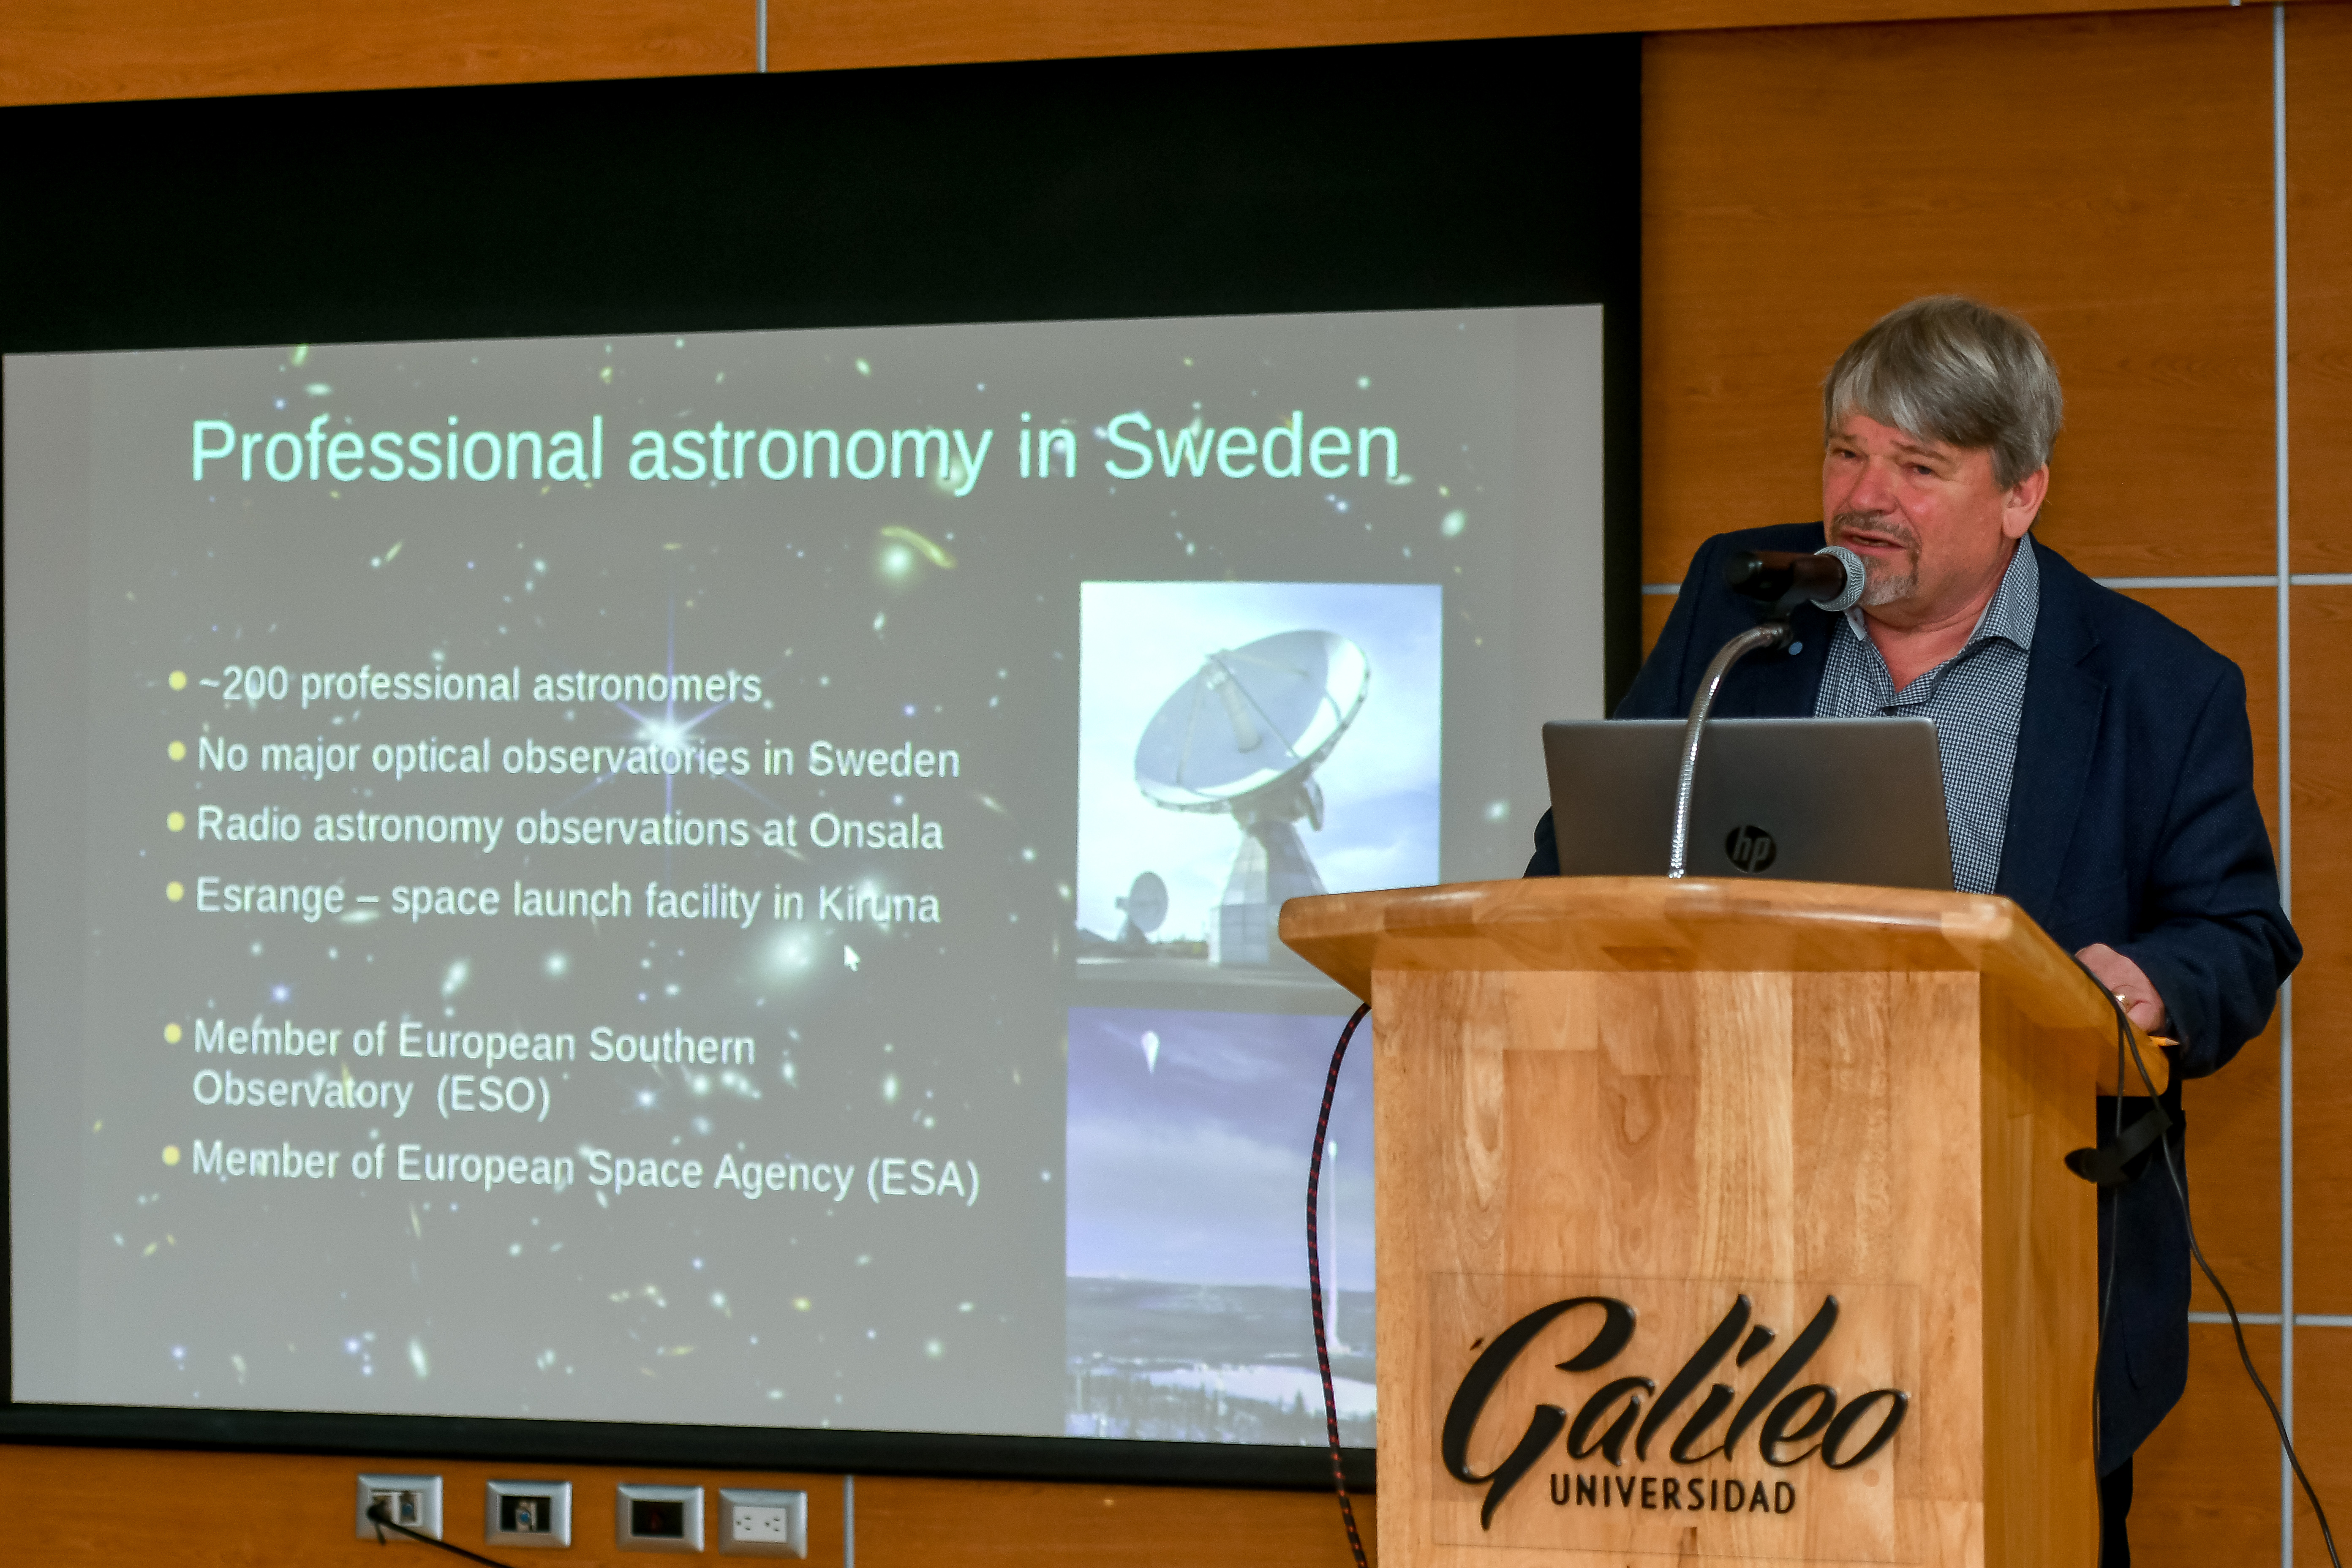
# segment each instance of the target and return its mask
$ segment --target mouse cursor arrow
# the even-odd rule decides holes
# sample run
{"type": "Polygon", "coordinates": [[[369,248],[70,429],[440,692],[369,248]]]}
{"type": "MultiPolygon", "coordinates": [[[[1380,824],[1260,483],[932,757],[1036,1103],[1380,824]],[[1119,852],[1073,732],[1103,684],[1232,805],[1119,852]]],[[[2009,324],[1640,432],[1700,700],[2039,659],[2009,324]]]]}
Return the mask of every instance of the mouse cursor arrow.
{"type": "Polygon", "coordinates": [[[843,951],[843,959],[845,967],[854,972],[858,970],[860,963],[859,957],[855,949],[845,944],[843,951]]]}

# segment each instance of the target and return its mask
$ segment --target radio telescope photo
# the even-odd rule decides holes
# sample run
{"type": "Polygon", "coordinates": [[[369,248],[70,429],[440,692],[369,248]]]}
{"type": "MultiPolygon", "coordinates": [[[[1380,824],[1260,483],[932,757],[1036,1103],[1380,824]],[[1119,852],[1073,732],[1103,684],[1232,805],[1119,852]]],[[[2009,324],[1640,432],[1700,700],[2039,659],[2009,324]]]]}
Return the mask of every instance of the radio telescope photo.
{"type": "Polygon", "coordinates": [[[1086,978],[1295,983],[1304,972],[1278,941],[1279,907],[1290,897],[1431,883],[1438,878],[1441,589],[1421,584],[1088,584],[1082,585],[1078,882],[1079,973],[1086,978]],[[1139,899],[1155,918],[1150,930],[1134,915],[1139,899]]]}

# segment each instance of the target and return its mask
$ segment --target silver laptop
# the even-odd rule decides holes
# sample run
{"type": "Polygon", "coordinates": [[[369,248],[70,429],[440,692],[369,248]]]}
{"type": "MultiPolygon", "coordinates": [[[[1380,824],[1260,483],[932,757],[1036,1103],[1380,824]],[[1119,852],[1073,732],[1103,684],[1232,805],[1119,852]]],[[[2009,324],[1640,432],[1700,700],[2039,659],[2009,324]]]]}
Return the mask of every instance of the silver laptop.
{"type": "MultiPolygon", "coordinates": [[[[1696,776],[1686,874],[1706,879],[1753,877],[1950,890],[1954,878],[1936,731],[1931,719],[1717,719],[1707,725],[1696,776]]],[[[1683,721],[1550,721],[1542,731],[1561,873],[1570,876],[1664,875],[1667,869],[1683,721]]]]}

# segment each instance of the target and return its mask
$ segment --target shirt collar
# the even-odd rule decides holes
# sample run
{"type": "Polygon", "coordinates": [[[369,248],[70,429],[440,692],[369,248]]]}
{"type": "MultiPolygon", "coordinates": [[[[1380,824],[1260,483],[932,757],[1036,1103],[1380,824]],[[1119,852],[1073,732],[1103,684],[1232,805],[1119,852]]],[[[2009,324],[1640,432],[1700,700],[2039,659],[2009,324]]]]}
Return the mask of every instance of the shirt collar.
{"type": "MultiPolygon", "coordinates": [[[[2039,609],[2039,570],[2031,533],[2020,540],[1995,593],[1964,646],[1971,648],[1989,637],[2004,639],[2022,651],[2031,651],[2039,609]]],[[[1843,613],[1853,635],[1868,641],[1867,625],[1862,609],[1855,605],[1843,613]]]]}

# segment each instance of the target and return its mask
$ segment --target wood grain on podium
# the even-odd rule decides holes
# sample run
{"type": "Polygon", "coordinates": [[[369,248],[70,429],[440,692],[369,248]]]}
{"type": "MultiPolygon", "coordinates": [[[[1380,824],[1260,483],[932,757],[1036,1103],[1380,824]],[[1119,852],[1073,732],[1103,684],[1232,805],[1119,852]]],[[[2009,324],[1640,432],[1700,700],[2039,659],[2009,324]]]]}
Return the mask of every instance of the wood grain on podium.
{"type": "MultiPolygon", "coordinates": [[[[2007,898],[1794,881],[1646,878],[1566,878],[1464,884],[1420,890],[1336,895],[1292,901],[1282,910],[1281,940],[1359,997],[1369,998],[1375,969],[1682,973],[1765,972],[1811,974],[1898,969],[1909,973],[1981,973],[2013,989],[2028,1020],[2053,1039],[2095,1052],[2091,1068],[2111,1090],[2116,1042],[2114,1013],[2075,963],[2007,898]]],[[[2164,1057],[2135,1027],[2133,1034],[2158,1091],[2169,1083],[2164,1057]]]]}
{"type": "Polygon", "coordinates": [[[1840,350],[1879,314],[1925,292],[1967,291],[2021,311],[2045,334],[2063,375],[2068,408],[2043,526],[2049,542],[2094,575],[2268,573],[2274,492],[2272,402],[2270,23],[2266,9],[1652,37],[1644,47],[1643,580],[1673,581],[1701,539],[1727,528],[1818,517],[1819,382],[1840,350]]]}
{"type": "MultiPolygon", "coordinates": [[[[1444,1396],[1482,1337],[1543,1300],[1618,1280],[1638,1282],[1668,1359],[1713,1323],[1680,1305],[1677,1281],[1828,1281],[1854,1296],[1856,1334],[1885,1333],[1917,1416],[1858,1492],[1823,1491],[1793,1526],[1692,1513],[1664,1522],[1538,1510],[1530,1528],[1577,1546],[1548,1561],[1594,1568],[1634,1552],[2011,1565],[2089,1562],[2096,1552],[2087,1367],[2095,1335],[2095,1205],[2062,1156],[2090,1137],[2093,1082],[2113,1050],[2112,1012],[2068,958],[2004,899],[1796,883],[1565,879],[1296,900],[1283,911],[1284,941],[1374,1005],[1382,1421],[1397,1431],[1434,1432],[1444,1396]]],[[[1471,1490],[1440,1482],[1425,1447],[1387,1457],[1381,1481],[1391,1562],[1413,1567],[1487,1562],[1471,1490]]],[[[1508,1430],[1470,1458],[1485,1469],[1514,1441],[1508,1430]]],[[[1528,1402],[1514,1368],[1497,1398],[1514,1410],[1528,1402]]]]}

